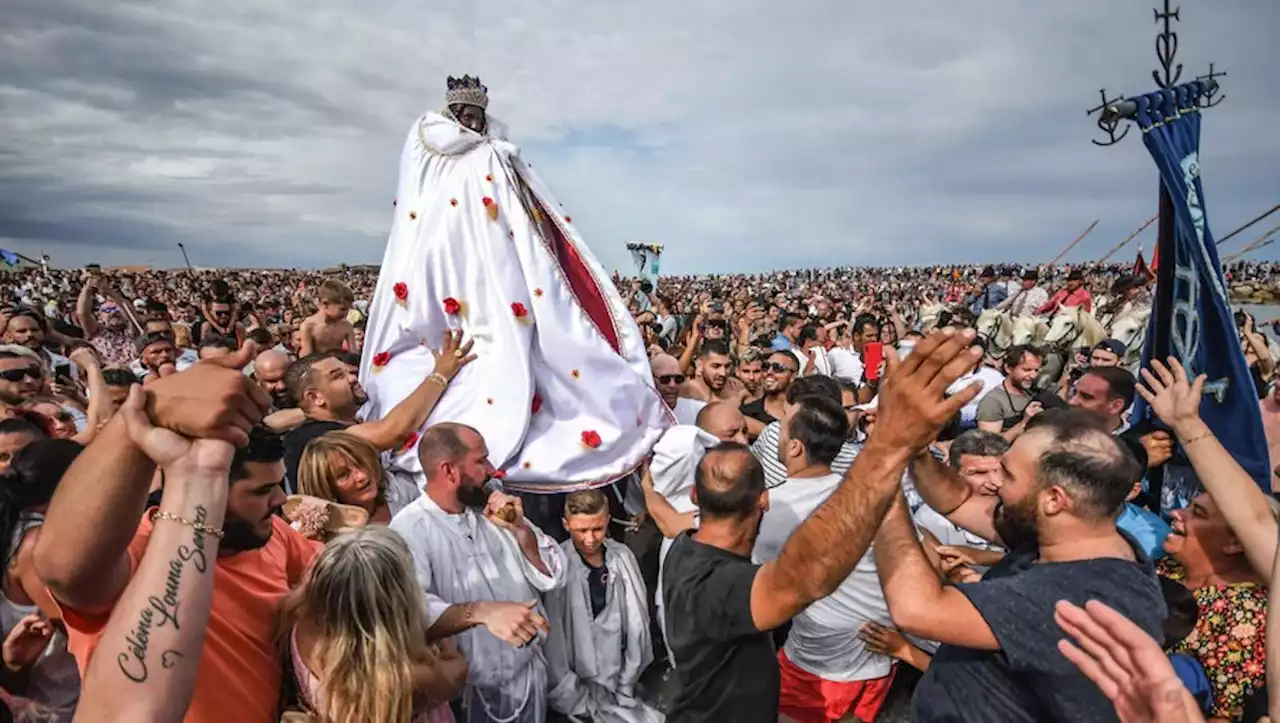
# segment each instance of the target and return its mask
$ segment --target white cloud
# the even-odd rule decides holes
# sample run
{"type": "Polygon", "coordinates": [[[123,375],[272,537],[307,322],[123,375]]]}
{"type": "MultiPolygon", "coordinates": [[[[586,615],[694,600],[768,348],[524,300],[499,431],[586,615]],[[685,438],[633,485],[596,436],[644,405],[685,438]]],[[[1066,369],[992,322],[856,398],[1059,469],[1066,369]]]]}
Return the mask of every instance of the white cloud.
{"type": "MultiPolygon", "coordinates": [[[[380,260],[403,132],[420,112],[440,105],[445,74],[479,73],[491,89],[493,113],[504,120],[607,267],[629,268],[623,243],[641,238],[666,244],[665,268],[673,272],[749,270],[834,263],[908,263],[1048,259],[1096,217],[1103,222],[1069,259],[1098,255],[1152,213],[1156,174],[1136,134],[1118,148],[1096,149],[1084,111],[1103,84],[1113,92],[1150,90],[1154,27],[1146,4],[1008,0],[964,3],[799,1],[497,2],[436,7],[406,0],[379,3],[167,0],[86,5],[72,0],[12,0],[0,40],[0,242],[19,251],[51,253],[57,262],[181,263],[175,244],[185,242],[196,264],[313,266],[380,260]]],[[[1228,69],[1226,104],[1207,115],[1204,148],[1211,224],[1221,233],[1276,201],[1267,195],[1280,185],[1280,146],[1272,138],[1280,73],[1268,48],[1280,11],[1268,2],[1225,4],[1185,0],[1179,52],[1189,78],[1211,59],[1228,69]]]]}

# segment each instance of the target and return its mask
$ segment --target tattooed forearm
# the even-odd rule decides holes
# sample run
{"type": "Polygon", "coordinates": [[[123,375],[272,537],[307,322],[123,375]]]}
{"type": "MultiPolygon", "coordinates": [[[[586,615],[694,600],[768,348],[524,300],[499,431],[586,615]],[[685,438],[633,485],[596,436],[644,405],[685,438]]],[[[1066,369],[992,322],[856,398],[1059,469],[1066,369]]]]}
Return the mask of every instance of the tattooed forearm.
{"type": "MultiPolygon", "coordinates": [[[[147,681],[150,672],[149,657],[153,630],[171,626],[174,633],[180,630],[180,593],[184,573],[189,565],[194,567],[197,573],[205,573],[208,563],[205,549],[206,535],[201,529],[194,529],[191,544],[180,544],[169,561],[162,594],[149,596],[134,626],[125,636],[126,650],[118,654],[117,661],[120,670],[126,678],[137,683],[147,681]]],[[[166,649],[160,654],[162,667],[167,669],[173,666],[182,655],[178,650],[166,649]]],[[[208,511],[202,504],[195,507],[194,521],[202,525],[206,523],[208,511]]]]}

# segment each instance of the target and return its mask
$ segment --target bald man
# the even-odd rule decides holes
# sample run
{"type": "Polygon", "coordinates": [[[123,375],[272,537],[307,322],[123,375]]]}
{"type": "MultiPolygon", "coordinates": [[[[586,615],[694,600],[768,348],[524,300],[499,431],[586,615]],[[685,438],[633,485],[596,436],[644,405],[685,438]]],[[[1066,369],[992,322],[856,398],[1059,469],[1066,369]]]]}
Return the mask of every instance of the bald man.
{"type": "Polygon", "coordinates": [[[664,353],[656,355],[651,359],[651,369],[655,385],[663,400],[681,425],[692,425],[696,423],[697,415],[707,403],[701,401],[680,397],[680,389],[685,380],[678,361],[675,357],[664,353]]]}
{"type": "Polygon", "coordinates": [[[452,422],[430,426],[423,434],[417,451],[426,481],[425,494],[399,512],[389,526],[409,544],[418,583],[424,592],[432,639],[453,638],[470,666],[460,705],[465,723],[495,719],[524,723],[540,723],[546,719],[546,661],[541,650],[548,628],[539,596],[565,585],[567,560],[557,543],[524,517],[520,498],[489,489],[486,484],[494,473],[485,439],[474,428],[452,422]]]}
{"type": "Polygon", "coordinates": [[[287,355],[278,349],[270,349],[259,354],[254,361],[254,370],[253,375],[256,382],[275,400],[279,394],[286,391],[286,386],[284,378],[291,361],[287,355]]]}
{"type": "Polygon", "coordinates": [[[747,426],[746,419],[736,404],[729,402],[714,402],[705,406],[696,416],[696,426],[724,442],[737,442],[743,444],[747,444],[747,426]]]}

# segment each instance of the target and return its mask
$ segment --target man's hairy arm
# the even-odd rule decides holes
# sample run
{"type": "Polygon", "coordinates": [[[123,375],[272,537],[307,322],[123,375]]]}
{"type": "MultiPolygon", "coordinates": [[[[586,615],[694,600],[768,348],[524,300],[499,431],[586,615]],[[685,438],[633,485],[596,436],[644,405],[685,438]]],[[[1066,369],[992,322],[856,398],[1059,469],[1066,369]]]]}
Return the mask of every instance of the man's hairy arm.
{"type": "Polygon", "coordinates": [[[988,541],[999,543],[999,537],[994,527],[994,506],[997,498],[975,495],[968,483],[949,467],[941,462],[926,450],[912,459],[911,468],[915,481],[916,490],[928,506],[955,524],[988,541]]]}
{"type": "Polygon", "coordinates": [[[78,456],[64,475],[51,502],[35,554],[36,570],[58,600],[82,611],[90,611],[108,605],[121,594],[130,577],[130,563],[127,550],[143,513],[155,465],[130,439],[123,420],[117,415],[103,429],[94,441],[78,456]]]}
{"type": "Polygon", "coordinates": [[[944,586],[935,569],[929,562],[916,537],[905,499],[898,493],[875,539],[877,570],[894,625],[904,632],[923,638],[979,650],[995,650],[999,648],[997,640],[982,616],[966,596],[953,586],[944,586]]]}
{"type": "Polygon", "coordinates": [[[832,593],[850,573],[867,550],[889,506],[910,457],[910,450],[888,448],[874,443],[874,436],[846,473],[840,486],[786,541],[777,559],[761,567],[752,586],[751,607],[757,629],[770,630],[789,620],[813,602],[832,593]]]}

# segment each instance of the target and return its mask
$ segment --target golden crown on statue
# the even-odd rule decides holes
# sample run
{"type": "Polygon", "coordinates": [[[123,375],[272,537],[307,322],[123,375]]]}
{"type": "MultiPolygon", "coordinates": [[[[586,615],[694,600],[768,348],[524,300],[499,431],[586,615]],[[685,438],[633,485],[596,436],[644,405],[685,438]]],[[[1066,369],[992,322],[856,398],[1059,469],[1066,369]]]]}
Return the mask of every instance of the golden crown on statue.
{"type": "Polygon", "coordinates": [[[446,104],[451,107],[459,104],[475,106],[486,110],[488,102],[487,88],[481,84],[480,78],[465,75],[460,79],[448,76],[447,81],[446,104]]]}

